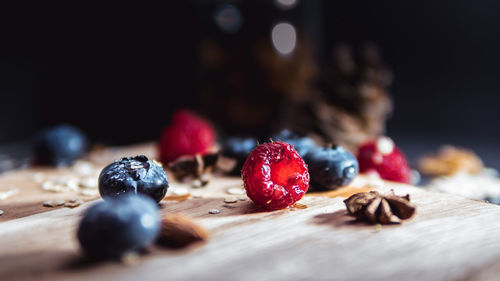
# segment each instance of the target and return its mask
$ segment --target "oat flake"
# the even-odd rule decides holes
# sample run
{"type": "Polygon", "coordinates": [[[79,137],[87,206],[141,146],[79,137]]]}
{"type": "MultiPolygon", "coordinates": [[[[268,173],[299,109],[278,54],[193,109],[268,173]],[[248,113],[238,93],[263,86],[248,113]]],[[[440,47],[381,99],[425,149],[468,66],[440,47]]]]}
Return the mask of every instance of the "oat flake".
{"type": "Polygon", "coordinates": [[[219,214],[220,212],[220,210],[216,209],[210,209],[208,213],[211,214],[219,214]]]}

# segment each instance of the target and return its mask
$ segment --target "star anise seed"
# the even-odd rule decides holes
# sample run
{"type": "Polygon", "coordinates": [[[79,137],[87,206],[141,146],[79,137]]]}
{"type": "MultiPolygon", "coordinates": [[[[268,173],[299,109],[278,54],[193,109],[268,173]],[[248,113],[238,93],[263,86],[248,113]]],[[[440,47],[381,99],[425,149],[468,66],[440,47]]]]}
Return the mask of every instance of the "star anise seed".
{"type": "Polygon", "coordinates": [[[372,223],[380,223],[384,224],[399,223],[403,220],[411,218],[416,213],[416,207],[410,203],[410,198],[408,194],[404,196],[396,196],[391,189],[391,194],[383,195],[376,191],[364,192],[355,194],[344,200],[349,214],[350,215],[359,219],[365,219],[372,223]]]}

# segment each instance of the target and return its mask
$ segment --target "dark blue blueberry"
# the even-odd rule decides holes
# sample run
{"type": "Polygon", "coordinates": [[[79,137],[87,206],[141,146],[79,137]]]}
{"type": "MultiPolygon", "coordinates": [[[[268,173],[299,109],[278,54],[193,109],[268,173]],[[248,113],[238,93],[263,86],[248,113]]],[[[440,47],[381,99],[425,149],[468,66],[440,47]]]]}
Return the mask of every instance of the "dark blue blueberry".
{"type": "Polygon", "coordinates": [[[355,177],[358,173],[358,163],[356,158],[350,153],[340,146],[332,148],[323,148],[319,147],[311,150],[307,153],[304,159],[308,165],[310,176],[310,183],[312,190],[332,190],[349,184],[355,177]]]}
{"type": "Polygon", "coordinates": [[[85,135],[79,129],[69,125],[60,125],[41,132],[36,139],[35,148],[35,157],[38,164],[58,166],[66,166],[70,165],[87,151],[88,145],[88,141],[85,135]]]}
{"type": "Polygon", "coordinates": [[[115,198],[127,194],[143,194],[149,196],[158,202],[163,199],[169,186],[167,175],[162,166],[150,160],[145,155],[123,158],[112,163],[104,168],[99,175],[99,192],[104,199],[115,198]]]}
{"type": "Polygon", "coordinates": [[[156,203],[148,197],[140,195],[129,195],[117,199],[102,201],[89,208],[85,213],[83,218],[80,223],[77,234],[81,247],[87,256],[92,259],[118,259],[126,253],[140,250],[153,243],[157,237],[160,227],[160,221],[158,207],[156,203]]]}
{"type": "Polygon", "coordinates": [[[301,157],[304,157],[308,151],[318,146],[311,138],[293,132],[287,129],[285,129],[270,138],[274,141],[282,141],[293,145],[301,157]]]}
{"type": "Polygon", "coordinates": [[[485,202],[486,201],[492,204],[500,205],[500,197],[496,196],[497,197],[489,197],[485,198],[485,202]]]}
{"type": "Polygon", "coordinates": [[[257,139],[253,138],[230,137],[224,141],[221,152],[223,156],[237,160],[237,164],[232,172],[235,173],[239,173],[241,170],[247,157],[252,150],[257,147],[257,139]]]}

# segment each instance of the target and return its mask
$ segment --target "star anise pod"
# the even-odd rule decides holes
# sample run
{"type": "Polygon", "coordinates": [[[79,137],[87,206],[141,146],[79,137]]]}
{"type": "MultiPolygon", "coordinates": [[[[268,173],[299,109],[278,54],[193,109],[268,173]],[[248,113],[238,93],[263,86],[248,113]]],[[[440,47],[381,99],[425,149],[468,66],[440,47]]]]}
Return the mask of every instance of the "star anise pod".
{"type": "Polygon", "coordinates": [[[410,199],[409,194],[402,196],[396,196],[391,189],[391,193],[386,195],[381,195],[378,191],[373,191],[354,194],[345,200],[344,202],[350,215],[360,219],[365,219],[372,223],[379,223],[384,224],[399,223],[403,220],[411,218],[416,213],[416,207],[410,203],[410,199]]]}
{"type": "Polygon", "coordinates": [[[203,155],[197,154],[193,156],[188,156],[182,157],[168,165],[168,169],[172,172],[176,179],[181,181],[187,178],[191,178],[195,179],[200,180],[202,187],[208,183],[208,179],[207,175],[212,172],[216,164],[219,157],[219,153],[210,153],[203,155]]]}

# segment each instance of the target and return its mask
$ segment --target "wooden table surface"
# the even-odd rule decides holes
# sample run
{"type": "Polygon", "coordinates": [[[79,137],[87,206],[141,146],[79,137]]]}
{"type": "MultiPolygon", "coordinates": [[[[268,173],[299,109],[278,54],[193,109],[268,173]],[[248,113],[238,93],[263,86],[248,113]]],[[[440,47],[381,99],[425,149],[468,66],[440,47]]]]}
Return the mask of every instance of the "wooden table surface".
{"type": "MultiPolygon", "coordinates": [[[[96,197],[83,196],[76,192],[53,193],[42,189],[40,179],[76,174],[74,169],[49,169],[45,168],[10,172],[0,175],[0,192],[15,187],[20,191],[12,197],[0,202],[0,209],[5,212],[0,218],[0,280],[250,280],[491,280],[500,280],[500,206],[444,194],[430,192],[411,186],[386,182],[360,175],[351,186],[334,193],[307,194],[299,203],[306,206],[270,212],[259,210],[248,200],[230,204],[224,203],[228,188],[242,186],[240,178],[214,177],[207,187],[195,189],[186,184],[172,182],[167,198],[172,198],[172,190],[187,188],[192,196],[184,201],[162,200],[161,212],[178,212],[191,216],[211,232],[210,239],[205,243],[181,250],[153,247],[148,254],[129,264],[113,262],[91,263],[82,258],[76,238],[75,232],[83,210],[93,203],[89,202],[73,209],[61,207],[49,208],[41,206],[45,200],[81,198],[86,201],[101,200],[96,197]],[[401,225],[377,226],[356,222],[346,214],[343,198],[351,194],[368,188],[386,192],[393,188],[398,195],[409,193],[417,208],[417,216],[401,225]],[[208,214],[212,208],[220,209],[220,214],[208,214]]],[[[97,171],[113,159],[142,153],[154,157],[156,152],[151,144],[94,152],[88,159],[97,171]]]]}

